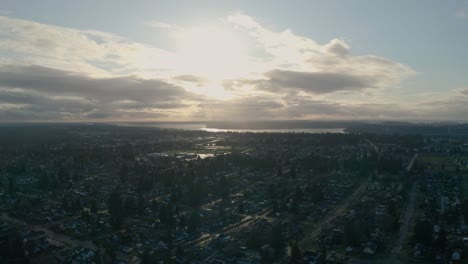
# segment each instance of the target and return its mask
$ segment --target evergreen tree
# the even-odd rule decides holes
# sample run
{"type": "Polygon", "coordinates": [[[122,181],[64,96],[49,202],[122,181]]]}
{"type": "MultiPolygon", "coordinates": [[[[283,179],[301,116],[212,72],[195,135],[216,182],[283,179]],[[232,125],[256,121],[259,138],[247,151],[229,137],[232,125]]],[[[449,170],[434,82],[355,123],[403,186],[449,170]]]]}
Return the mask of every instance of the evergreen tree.
{"type": "Polygon", "coordinates": [[[118,191],[113,191],[110,196],[109,201],[109,211],[111,224],[114,229],[118,229],[122,226],[121,225],[123,219],[123,215],[122,210],[123,210],[122,201],[120,194],[118,191]]]}
{"type": "Polygon", "coordinates": [[[145,202],[142,196],[139,196],[138,199],[137,210],[137,214],[141,216],[142,215],[144,214],[145,206],[145,202]]]}
{"type": "Polygon", "coordinates": [[[91,213],[96,214],[98,211],[97,206],[97,202],[94,198],[91,202],[90,209],[91,213]]]}
{"type": "Polygon", "coordinates": [[[135,212],[135,202],[134,198],[130,196],[131,197],[127,197],[125,201],[124,211],[126,216],[133,216],[135,212]]]}
{"type": "Polygon", "coordinates": [[[38,185],[39,189],[43,190],[47,190],[49,186],[49,179],[48,175],[44,172],[40,172],[38,178],[38,185]]]}
{"type": "Polygon", "coordinates": [[[200,224],[200,213],[198,209],[196,209],[191,212],[191,213],[188,220],[188,227],[189,231],[193,231],[192,232],[197,230],[200,224]]]}
{"type": "Polygon", "coordinates": [[[300,261],[301,257],[301,253],[300,249],[298,245],[298,241],[296,240],[293,242],[291,242],[291,263],[298,263],[300,261]]]}
{"type": "Polygon", "coordinates": [[[271,236],[271,245],[275,251],[275,255],[279,256],[283,255],[285,252],[286,246],[286,242],[283,235],[283,229],[281,225],[277,223],[273,226],[271,236]]]}
{"type": "Polygon", "coordinates": [[[320,264],[325,264],[327,260],[327,249],[324,247],[323,246],[320,252],[319,258],[317,263],[320,264]]]}

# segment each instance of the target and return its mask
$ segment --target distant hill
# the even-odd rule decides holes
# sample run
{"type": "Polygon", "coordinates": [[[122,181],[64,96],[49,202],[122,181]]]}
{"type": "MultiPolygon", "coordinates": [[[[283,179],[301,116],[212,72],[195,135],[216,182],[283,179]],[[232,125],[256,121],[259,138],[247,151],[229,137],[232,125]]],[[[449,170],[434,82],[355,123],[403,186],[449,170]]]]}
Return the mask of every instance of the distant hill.
{"type": "Polygon", "coordinates": [[[277,129],[296,129],[319,128],[345,128],[351,125],[356,122],[346,121],[247,121],[243,122],[239,121],[211,121],[206,123],[206,128],[229,129],[252,130],[277,129]]]}
{"type": "Polygon", "coordinates": [[[416,134],[429,136],[432,135],[463,136],[468,136],[468,124],[446,124],[440,123],[418,124],[413,123],[389,122],[374,124],[356,123],[346,127],[345,132],[352,133],[363,133],[386,134],[393,134],[412,135],[416,134]]]}
{"type": "Polygon", "coordinates": [[[296,129],[319,128],[344,128],[346,133],[371,133],[378,134],[427,135],[439,135],[462,136],[468,136],[468,124],[446,122],[424,123],[415,123],[400,121],[384,121],[380,122],[362,121],[248,121],[244,122],[236,121],[211,121],[213,122],[206,122],[206,128],[250,130],[277,129],[296,129]]]}

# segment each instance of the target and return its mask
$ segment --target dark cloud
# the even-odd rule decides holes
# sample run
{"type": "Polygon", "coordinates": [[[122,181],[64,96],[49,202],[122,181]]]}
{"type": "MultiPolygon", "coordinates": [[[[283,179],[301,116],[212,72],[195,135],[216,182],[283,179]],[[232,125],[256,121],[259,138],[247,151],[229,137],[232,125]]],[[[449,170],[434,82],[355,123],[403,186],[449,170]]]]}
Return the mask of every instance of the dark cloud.
{"type": "Polygon", "coordinates": [[[12,117],[21,116],[21,112],[26,113],[33,119],[38,118],[38,114],[32,112],[43,113],[45,119],[61,116],[80,118],[86,117],[99,118],[128,116],[129,117],[162,117],[161,113],[154,112],[158,110],[179,109],[189,106],[183,100],[202,100],[199,96],[193,94],[178,86],[173,85],[162,80],[150,79],[142,79],[130,76],[110,78],[93,78],[71,72],[39,66],[14,66],[0,66],[0,103],[16,104],[21,106],[21,109],[9,110],[12,117]]]}
{"type": "Polygon", "coordinates": [[[468,112],[468,89],[466,89],[459,91],[462,95],[455,95],[444,98],[443,97],[439,100],[435,100],[429,101],[422,103],[416,104],[422,116],[426,118],[429,117],[434,120],[450,120],[467,122],[468,112]]]}
{"type": "Polygon", "coordinates": [[[290,118],[325,117],[327,118],[338,119],[379,119],[384,118],[393,119],[408,115],[408,110],[396,104],[374,104],[368,103],[350,104],[346,104],[333,101],[295,98],[289,98],[288,105],[284,109],[285,117],[290,118]]]}
{"type": "Polygon", "coordinates": [[[468,88],[464,88],[466,89],[463,89],[459,91],[462,95],[467,96],[468,96],[468,88]]]}
{"type": "Polygon", "coordinates": [[[203,78],[198,76],[192,75],[180,75],[173,78],[176,80],[177,80],[181,81],[197,83],[197,84],[202,85],[206,83],[206,80],[203,78]]]}
{"type": "Polygon", "coordinates": [[[264,77],[268,78],[264,80],[232,80],[224,82],[225,87],[228,89],[235,89],[236,86],[249,85],[253,85],[258,89],[273,92],[304,91],[305,92],[317,94],[323,94],[341,91],[352,91],[361,90],[366,88],[370,88],[374,86],[374,78],[367,76],[359,76],[342,73],[326,72],[304,72],[280,70],[277,69],[266,73],[264,77]]]}
{"type": "Polygon", "coordinates": [[[202,116],[209,120],[249,120],[270,119],[275,117],[275,113],[283,108],[283,104],[271,98],[265,98],[257,96],[246,97],[229,101],[209,101],[199,104],[198,106],[201,112],[195,114],[198,116],[202,116]]]}
{"type": "Polygon", "coordinates": [[[324,46],[326,52],[333,55],[340,56],[345,56],[350,54],[350,47],[344,41],[337,39],[333,39],[333,40],[328,43],[328,44],[324,46]]]}
{"type": "Polygon", "coordinates": [[[398,104],[377,104],[367,103],[347,104],[334,101],[318,100],[307,98],[302,98],[292,95],[280,99],[271,97],[261,97],[243,98],[232,101],[218,101],[206,102],[198,106],[204,111],[196,113],[198,118],[205,118],[209,120],[256,120],[275,119],[279,120],[296,119],[316,119],[320,118],[335,119],[400,119],[414,113],[409,112],[398,104]]]}
{"type": "Polygon", "coordinates": [[[54,94],[58,95],[63,94],[74,96],[80,96],[94,98],[108,102],[129,99],[142,102],[152,102],[155,98],[161,101],[179,99],[180,96],[190,96],[183,88],[170,84],[161,80],[149,79],[141,79],[129,76],[124,77],[102,78],[93,78],[67,71],[60,70],[39,66],[2,66],[0,69],[0,86],[15,88],[19,88],[54,94]]]}

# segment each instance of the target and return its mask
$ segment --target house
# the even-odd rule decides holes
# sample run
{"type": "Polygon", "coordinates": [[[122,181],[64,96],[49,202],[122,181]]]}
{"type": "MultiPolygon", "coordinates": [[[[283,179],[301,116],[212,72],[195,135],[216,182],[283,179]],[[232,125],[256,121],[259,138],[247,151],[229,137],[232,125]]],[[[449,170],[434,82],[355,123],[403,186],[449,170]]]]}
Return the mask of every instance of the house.
{"type": "Polygon", "coordinates": [[[369,255],[374,255],[376,251],[376,245],[374,243],[368,242],[364,247],[362,252],[369,255]]]}
{"type": "Polygon", "coordinates": [[[451,260],[455,262],[453,263],[459,263],[461,259],[461,253],[460,255],[459,251],[455,250],[455,252],[454,250],[451,256],[451,260]]]}

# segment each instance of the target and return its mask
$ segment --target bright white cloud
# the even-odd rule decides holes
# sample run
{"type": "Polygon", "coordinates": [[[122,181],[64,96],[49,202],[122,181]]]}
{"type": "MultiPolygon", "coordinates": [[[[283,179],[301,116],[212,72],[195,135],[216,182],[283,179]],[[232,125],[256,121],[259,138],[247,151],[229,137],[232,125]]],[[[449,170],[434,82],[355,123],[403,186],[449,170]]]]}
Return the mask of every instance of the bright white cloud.
{"type": "Polygon", "coordinates": [[[150,21],[148,21],[144,22],[144,24],[154,28],[167,30],[171,30],[178,29],[178,28],[176,25],[163,22],[154,20],[150,21]]]}
{"type": "Polygon", "coordinates": [[[359,96],[362,92],[370,93],[394,89],[405,79],[413,75],[415,71],[408,66],[375,55],[359,56],[353,55],[351,46],[342,39],[333,39],[323,45],[310,38],[298,35],[289,29],[279,31],[270,29],[244,13],[234,13],[218,24],[203,28],[185,28],[157,21],[145,23],[172,34],[175,49],[170,51],[151,45],[135,42],[114,34],[96,31],[67,28],[7,17],[0,15],[0,67],[0,102],[5,110],[0,119],[81,119],[92,118],[133,119],[187,119],[195,117],[199,119],[297,119],[325,117],[333,118],[386,117],[399,116],[408,109],[393,102],[371,105],[359,96]],[[336,95],[343,92],[355,94],[353,101],[339,100],[336,95]]]}

